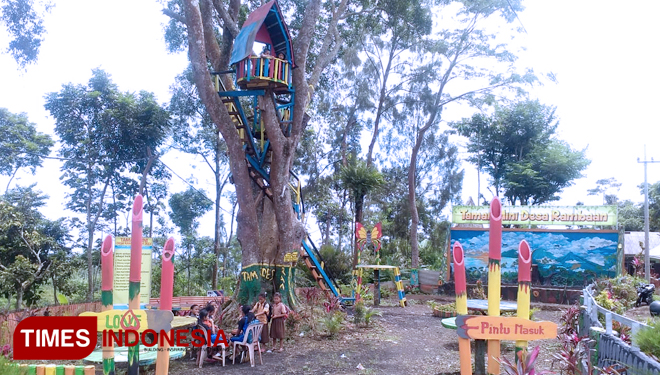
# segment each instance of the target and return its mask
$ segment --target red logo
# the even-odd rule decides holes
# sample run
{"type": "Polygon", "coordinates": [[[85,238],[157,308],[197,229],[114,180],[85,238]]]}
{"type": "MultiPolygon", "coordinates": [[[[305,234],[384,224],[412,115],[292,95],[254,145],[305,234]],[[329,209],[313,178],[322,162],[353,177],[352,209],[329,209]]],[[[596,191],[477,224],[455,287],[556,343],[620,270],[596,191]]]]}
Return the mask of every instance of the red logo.
{"type": "Polygon", "coordinates": [[[13,356],[14,360],[78,360],[90,355],[96,346],[97,338],[97,317],[30,317],[21,321],[15,329],[13,337],[14,347],[13,356]]]}

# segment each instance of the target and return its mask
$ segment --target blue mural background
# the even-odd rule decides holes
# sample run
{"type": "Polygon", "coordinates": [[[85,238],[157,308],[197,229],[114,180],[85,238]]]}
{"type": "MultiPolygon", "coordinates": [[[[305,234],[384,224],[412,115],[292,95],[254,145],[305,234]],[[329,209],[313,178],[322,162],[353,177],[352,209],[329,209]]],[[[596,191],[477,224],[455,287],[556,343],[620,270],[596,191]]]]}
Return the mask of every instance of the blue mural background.
{"type": "MultiPolygon", "coordinates": [[[[574,231],[558,232],[502,231],[502,284],[517,284],[518,247],[521,240],[527,240],[533,252],[532,263],[538,266],[542,284],[556,286],[582,286],[599,277],[612,277],[616,275],[617,265],[617,251],[619,234],[615,232],[580,232],[574,231]]],[[[465,254],[467,283],[473,283],[478,280],[487,281],[489,231],[451,229],[451,245],[458,241],[462,244],[465,254]]]]}

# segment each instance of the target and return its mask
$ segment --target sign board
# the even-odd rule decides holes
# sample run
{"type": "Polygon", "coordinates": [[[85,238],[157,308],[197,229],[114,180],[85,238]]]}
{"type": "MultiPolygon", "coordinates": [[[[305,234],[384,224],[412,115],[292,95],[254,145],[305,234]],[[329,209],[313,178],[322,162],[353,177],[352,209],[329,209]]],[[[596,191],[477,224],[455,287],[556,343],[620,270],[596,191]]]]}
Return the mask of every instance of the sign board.
{"type": "Polygon", "coordinates": [[[290,253],[286,253],[284,257],[284,262],[297,262],[298,256],[298,252],[292,252],[290,253]]]}
{"type": "Polygon", "coordinates": [[[148,329],[158,332],[162,330],[169,331],[171,328],[171,323],[174,317],[172,311],[158,310],[109,310],[98,313],[94,312],[83,312],[79,316],[93,316],[97,317],[97,330],[100,332],[108,330],[112,330],[116,332],[119,330],[134,330],[138,332],[143,332],[148,329]]]}
{"type": "MultiPolygon", "coordinates": [[[[129,287],[130,261],[130,249],[131,237],[115,237],[114,262],[113,289],[113,304],[116,306],[128,305],[129,299],[129,295],[128,291],[129,287]]],[[[149,304],[151,288],[152,260],[152,252],[153,242],[152,238],[143,238],[142,249],[141,283],[140,286],[140,304],[149,304]]]]}
{"type": "MultiPolygon", "coordinates": [[[[502,206],[502,224],[527,225],[582,225],[615,226],[617,223],[617,206],[567,206],[563,207],[553,206],[502,206]]],[[[457,224],[489,224],[490,206],[454,206],[452,210],[452,223],[457,224]]]]}
{"type": "Polygon", "coordinates": [[[539,322],[515,317],[483,316],[459,315],[456,319],[457,333],[461,338],[470,339],[499,340],[522,340],[526,341],[542,339],[551,339],[557,337],[557,324],[550,322],[539,322]]]}

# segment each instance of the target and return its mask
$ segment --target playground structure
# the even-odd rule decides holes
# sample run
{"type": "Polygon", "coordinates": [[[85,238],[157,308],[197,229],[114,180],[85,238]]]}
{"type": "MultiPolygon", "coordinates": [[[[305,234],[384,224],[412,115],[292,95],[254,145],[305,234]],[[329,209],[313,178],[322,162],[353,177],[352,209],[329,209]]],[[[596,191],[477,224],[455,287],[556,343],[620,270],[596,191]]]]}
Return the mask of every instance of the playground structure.
{"type": "Polygon", "coordinates": [[[354,293],[357,301],[361,298],[361,289],[363,273],[363,269],[373,269],[374,273],[374,305],[378,306],[380,302],[380,269],[390,269],[394,271],[395,282],[401,307],[406,307],[406,300],[399,268],[395,266],[387,265],[381,265],[380,254],[382,231],[382,223],[377,223],[371,231],[371,236],[367,236],[367,229],[360,223],[356,222],[357,261],[356,269],[354,273],[357,278],[356,283],[356,287],[354,293]],[[369,243],[373,244],[374,252],[376,256],[376,265],[361,265],[361,255],[365,248],[369,243]]]}
{"type": "Polygon", "coordinates": [[[525,239],[519,244],[517,318],[509,317],[500,317],[500,272],[502,220],[500,200],[496,197],[492,201],[490,207],[488,289],[488,316],[468,316],[468,307],[464,252],[461,243],[455,242],[453,249],[453,256],[456,300],[458,316],[455,321],[458,335],[461,375],[472,375],[470,339],[475,339],[475,371],[477,375],[500,374],[500,340],[516,340],[516,360],[519,360],[518,353],[527,350],[527,340],[555,338],[557,334],[557,324],[549,322],[533,322],[529,320],[531,277],[531,250],[525,239]],[[483,340],[487,340],[487,370],[484,365],[483,340]]]}

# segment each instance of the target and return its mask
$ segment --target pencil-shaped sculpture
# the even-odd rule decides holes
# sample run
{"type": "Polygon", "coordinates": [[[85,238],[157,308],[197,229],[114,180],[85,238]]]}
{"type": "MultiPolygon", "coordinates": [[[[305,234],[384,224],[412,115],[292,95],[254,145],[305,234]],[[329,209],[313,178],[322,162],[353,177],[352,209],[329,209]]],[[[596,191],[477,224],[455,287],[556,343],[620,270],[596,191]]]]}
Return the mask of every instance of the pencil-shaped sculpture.
{"type": "MultiPolygon", "coordinates": [[[[141,273],[142,251],[142,238],[143,200],[142,196],[138,194],[135,199],[132,211],[131,251],[129,282],[129,310],[140,310],[140,291],[141,273]]],[[[128,375],[139,375],[139,345],[135,345],[128,348],[128,375]]],[[[139,341],[137,337],[133,339],[139,341]]]]}
{"type": "MultiPolygon", "coordinates": [[[[501,279],[501,271],[500,267],[501,257],[502,235],[502,210],[501,203],[498,197],[494,197],[490,206],[489,249],[488,291],[488,316],[500,316],[501,279]]],[[[500,342],[497,340],[488,340],[488,364],[487,369],[488,373],[496,375],[500,373],[500,366],[498,362],[500,355],[500,342]]]]}
{"type": "MultiPolygon", "coordinates": [[[[519,283],[517,299],[517,317],[525,319],[529,319],[531,284],[531,264],[532,258],[531,250],[528,243],[524,240],[521,240],[519,247],[518,272],[518,285],[519,283]]],[[[518,340],[520,341],[516,341],[516,361],[518,357],[517,353],[522,350],[527,350],[527,341],[518,340]]]]}
{"type": "MultiPolygon", "coordinates": [[[[459,315],[468,315],[467,302],[466,276],[465,271],[464,253],[461,245],[459,242],[455,242],[453,249],[454,275],[456,300],[456,310],[459,315]]],[[[459,337],[459,355],[461,371],[461,375],[471,375],[472,373],[470,339],[459,337]]]]}
{"type": "MultiPolygon", "coordinates": [[[[102,305],[102,311],[112,310],[113,308],[113,253],[113,243],[112,236],[108,235],[103,242],[101,250],[102,278],[102,291],[101,295],[102,305]]],[[[114,345],[107,345],[102,347],[103,369],[103,375],[115,375],[114,350],[114,345]]]]}
{"type": "MultiPolygon", "coordinates": [[[[173,258],[175,251],[175,241],[171,236],[166,242],[163,250],[162,261],[161,279],[160,300],[160,310],[168,311],[172,310],[174,267],[173,262],[173,258]]],[[[159,350],[157,354],[156,369],[156,375],[167,375],[169,370],[169,344],[166,340],[162,340],[162,346],[159,341],[159,350]]]]}

